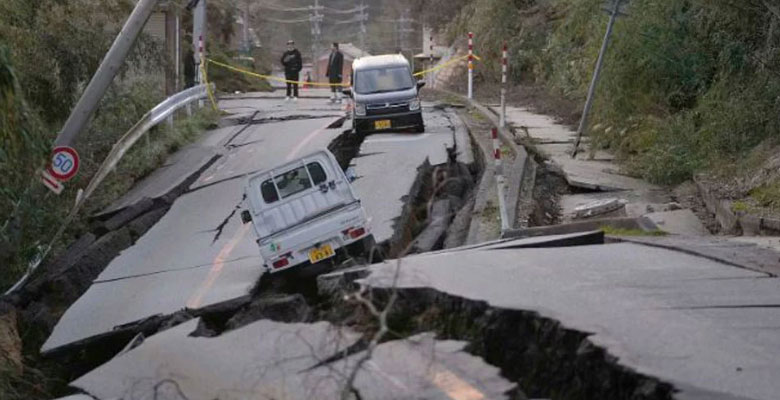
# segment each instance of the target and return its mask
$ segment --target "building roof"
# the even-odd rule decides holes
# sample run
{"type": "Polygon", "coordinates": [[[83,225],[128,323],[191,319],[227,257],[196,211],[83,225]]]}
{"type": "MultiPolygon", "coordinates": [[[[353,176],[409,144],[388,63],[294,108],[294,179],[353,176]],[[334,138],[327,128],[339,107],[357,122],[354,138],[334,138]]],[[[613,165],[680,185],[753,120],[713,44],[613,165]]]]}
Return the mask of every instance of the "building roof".
{"type": "Polygon", "coordinates": [[[391,65],[402,65],[409,66],[409,61],[405,57],[399,54],[389,54],[387,55],[362,57],[354,61],[353,66],[354,70],[365,68],[379,67],[391,65]]]}

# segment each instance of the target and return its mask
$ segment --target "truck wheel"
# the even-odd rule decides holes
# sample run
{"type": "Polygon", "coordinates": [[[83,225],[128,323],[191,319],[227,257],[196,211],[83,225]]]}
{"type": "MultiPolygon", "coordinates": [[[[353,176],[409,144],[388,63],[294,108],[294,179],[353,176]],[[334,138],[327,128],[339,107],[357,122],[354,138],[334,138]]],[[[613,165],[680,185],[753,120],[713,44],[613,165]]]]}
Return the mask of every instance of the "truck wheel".
{"type": "Polygon", "coordinates": [[[376,262],[382,260],[381,250],[376,244],[375,239],[373,235],[370,235],[361,240],[361,244],[363,256],[370,262],[376,262]]]}

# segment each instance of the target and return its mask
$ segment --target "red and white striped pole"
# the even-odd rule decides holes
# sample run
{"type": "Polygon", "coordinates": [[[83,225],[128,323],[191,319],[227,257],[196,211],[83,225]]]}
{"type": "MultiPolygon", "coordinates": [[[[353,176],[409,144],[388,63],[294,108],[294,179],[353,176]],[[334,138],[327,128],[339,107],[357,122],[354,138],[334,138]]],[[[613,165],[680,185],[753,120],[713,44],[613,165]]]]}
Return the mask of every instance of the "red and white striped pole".
{"type": "MultiPolygon", "coordinates": [[[[429,49],[430,64],[429,68],[433,68],[434,66],[434,39],[433,35],[430,36],[429,49]]],[[[429,74],[429,84],[432,88],[435,84],[435,78],[434,73],[432,70],[429,74]]]]}
{"type": "Polygon", "coordinates": [[[473,32],[469,32],[468,35],[468,95],[468,99],[473,99],[473,36],[474,36],[473,32]]]}
{"type": "Polygon", "coordinates": [[[508,62],[508,49],[506,41],[503,46],[502,59],[502,75],[501,98],[501,107],[500,126],[505,129],[506,126],[506,98],[507,84],[508,62]]]}
{"type": "Polygon", "coordinates": [[[204,61],[204,46],[203,37],[199,36],[198,46],[197,55],[198,53],[198,58],[196,62],[198,70],[197,75],[197,84],[203,83],[202,69],[204,61]]]}
{"type": "Polygon", "coordinates": [[[492,138],[494,150],[495,174],[497,186],[497,191],[501,224],[501,229],[502,233],[506,231],[510,228],[510,223],[506,206],[506,182],[503,173],[500,142],[499,140],[497,128],[492,128],[492,138]]]}
{"type": "Polygon", "coordinates": [[[497,172],[497,176],[501,175],[501,168],[502,164],[500,142],[498,136],[498,128],[492,128],[492,140],[494,152],[494,159],[495,165],[497,172]]]}
{"type": "MultiPolygon", "coordinates": [[[[197,78],[197,84],[203,84],[206,80],[205,73],[206,63],[204,47],[204,43],[203,36],[199,36],[198,49],[198,59],[199,61],[198,70],[196,74],[197,78]]],[[[205,106],[205,102],[203,99],[199,99],[198,104],[199,108],[203,108],[205,106]]]]}

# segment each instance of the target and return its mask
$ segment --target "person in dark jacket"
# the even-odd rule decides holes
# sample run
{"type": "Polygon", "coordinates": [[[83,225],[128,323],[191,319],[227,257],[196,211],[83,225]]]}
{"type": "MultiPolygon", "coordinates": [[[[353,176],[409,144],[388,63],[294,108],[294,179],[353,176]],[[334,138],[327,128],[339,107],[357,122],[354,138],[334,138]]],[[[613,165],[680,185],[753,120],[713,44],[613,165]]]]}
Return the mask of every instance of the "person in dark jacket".
{"type": "Polygon", "coordinates": [[[328,63],[326,75],[328,77],[332,92],[330,100],[331,103],[336,102],[341,103],[341,98],[340,94],[343,70],[343,62],[344,60],[343,55],[339,50],[339,43],[333,43],[328,63]]]}
{"type": "MultiPolygon", "coordinates": [[[[303,65],[301,54],[295,47],[294,41],[290,40],[287,43],[287,51],[282,55],[281,62],[284,67],[285,73],[285,79],[288,81],[298,82],[303,65]]],[[[293,100],[297,101],[299,92],[298,83],[287,82],[286,102],[292,96],[293,100]]]]}

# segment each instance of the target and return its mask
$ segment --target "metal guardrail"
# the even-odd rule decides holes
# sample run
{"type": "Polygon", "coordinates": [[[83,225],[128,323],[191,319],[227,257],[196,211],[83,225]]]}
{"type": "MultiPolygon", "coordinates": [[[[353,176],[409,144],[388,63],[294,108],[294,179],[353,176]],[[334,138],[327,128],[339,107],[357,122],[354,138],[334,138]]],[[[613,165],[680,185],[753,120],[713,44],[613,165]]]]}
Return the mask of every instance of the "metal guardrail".
{"type": "Polygon", "coordinates": [[[176,111],[196,101],[207,98],[209,90],[214,90],[213,84],[209,85],[200,85],[190,88],[171,96],[150,110],[131,128],[120,138],[106,157],[102,164],[87,186],[77,197],[75,204],[48,245],[44,249],[39,257],[29,265],[28,270],[22,278],[4,294],[7,295],[12,294],[24,286],[30,277],[47,256],[53,245],[59,238],[67,227],[74,219],[86,201],[94,192],[132,147],[139,140],[152,128],[167,119],[171,120],[176,111]]]}

